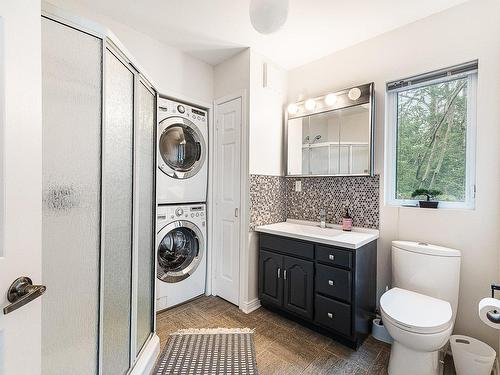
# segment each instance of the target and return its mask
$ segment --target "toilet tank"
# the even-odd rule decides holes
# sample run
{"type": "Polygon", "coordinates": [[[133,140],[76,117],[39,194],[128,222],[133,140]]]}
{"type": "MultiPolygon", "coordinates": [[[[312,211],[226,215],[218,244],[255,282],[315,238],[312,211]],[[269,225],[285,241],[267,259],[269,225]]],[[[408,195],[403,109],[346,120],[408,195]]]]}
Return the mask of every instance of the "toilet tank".
{"type": "Polygon", "coordinates": [[[392,281],[393,287],[397,287],[426,295],[448,301],[451,305],[454,319],[456,315],[458,300],[460,272],[461,254],[459,250],[447,248],[429,244],[406,241],[392,241],[392,281]]]}

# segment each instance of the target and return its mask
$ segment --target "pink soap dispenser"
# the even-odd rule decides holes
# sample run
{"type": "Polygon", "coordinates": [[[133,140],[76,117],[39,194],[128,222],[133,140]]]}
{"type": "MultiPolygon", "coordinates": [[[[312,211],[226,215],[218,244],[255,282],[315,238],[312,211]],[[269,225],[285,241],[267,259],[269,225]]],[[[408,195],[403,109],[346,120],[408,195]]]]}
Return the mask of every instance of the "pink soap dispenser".
{"type": "Polygon", "coordinates": [[[349,213],[349,209],[348,206],[345,210],[345,212],[342,219],[342,230],[345,231],[351,231],[352,229],[352,218],[349,213]]]}

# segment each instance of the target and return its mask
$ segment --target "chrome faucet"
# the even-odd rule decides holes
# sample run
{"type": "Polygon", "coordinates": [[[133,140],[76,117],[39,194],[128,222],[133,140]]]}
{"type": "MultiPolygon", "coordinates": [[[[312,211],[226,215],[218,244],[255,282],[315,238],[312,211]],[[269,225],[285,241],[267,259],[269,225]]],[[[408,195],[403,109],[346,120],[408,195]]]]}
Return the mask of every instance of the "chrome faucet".
{"type": "Polygon", "coordinates": [[[325,209],[321,209],[320,212],[319,216],[320,218],[320,227],[322,228],[326,228],[326,214],[325,209]]]}

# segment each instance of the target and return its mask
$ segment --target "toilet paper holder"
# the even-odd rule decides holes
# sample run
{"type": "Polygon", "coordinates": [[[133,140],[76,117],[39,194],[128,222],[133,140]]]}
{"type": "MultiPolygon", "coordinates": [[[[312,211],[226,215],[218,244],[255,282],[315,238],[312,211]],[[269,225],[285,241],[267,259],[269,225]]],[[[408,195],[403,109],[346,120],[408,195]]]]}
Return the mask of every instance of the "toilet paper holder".
{"type": "Polygon", "coordinates": [[[494,294],[496,290],[500,290],[500,285],[496,284],[491,284],[491,298],[495,298],[494,294]]]}
{"type": "MultiPolygon", "coordinates": [[[[487,319],[491,322],[496,324],[500,323],[500,313],[497,309],[489,311],[486,314],[487,319]]],[[[494,294],[496,290],[500,290],[500,285],[496,284],[491,284],[491,298],[495,298],[494,294]]]]}

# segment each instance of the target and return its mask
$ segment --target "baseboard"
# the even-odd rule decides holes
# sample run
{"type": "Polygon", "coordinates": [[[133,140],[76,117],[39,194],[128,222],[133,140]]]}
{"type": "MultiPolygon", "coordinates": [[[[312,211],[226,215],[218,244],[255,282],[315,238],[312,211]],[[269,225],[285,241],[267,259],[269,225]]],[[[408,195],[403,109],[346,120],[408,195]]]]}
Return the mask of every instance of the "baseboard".
{"type": "Polygon", "coordinates": [[[129,375],[149,375],[152,371],[158,357],[160,350],[160,341],[158,335],[154,334],[143,349],[141,354],[131,371],[129,375]]]}
{"type": "Polygon", "coordinates": [[[239,307],[244,313],[248,314],[256,310],[261,306],[260,301],[258,298],[256,298],[248,302],[242,302],[239,307]]]}

